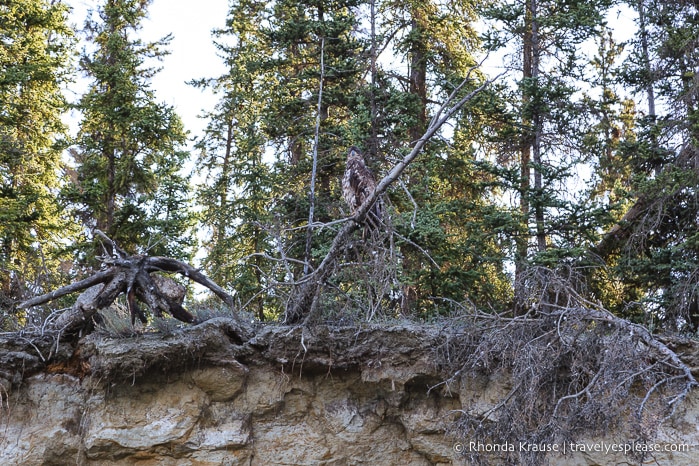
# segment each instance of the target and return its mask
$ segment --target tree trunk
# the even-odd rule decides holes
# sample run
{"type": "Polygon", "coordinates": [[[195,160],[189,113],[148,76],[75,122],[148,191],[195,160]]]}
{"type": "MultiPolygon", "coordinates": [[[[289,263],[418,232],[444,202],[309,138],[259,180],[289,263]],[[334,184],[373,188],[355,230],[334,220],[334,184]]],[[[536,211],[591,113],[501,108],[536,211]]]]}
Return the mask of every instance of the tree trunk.
{"type": "MultiPolygon", "coordinates": [[[[222,161],[218,193],[219,208],[222,213],[227,211],[228,198],[227,198],[230,180],[230,168],[232,152],[233,136],[234,127],[232,114],[227,117],[227,129],[226,144],[223,162],[222,161]]],[[[215,244],[222,244],[226,237],[226,233],[227,221],[226,217],[219,217],[219,220],[215,226],[213,234],[215,244]]]]}
{"type": "MultiPolygon", "coordinates": [[[[536,233],[538,253],[546,250],[547,244],[547,238],[545,230],[545,218],[543,201],[542,156],[542,130],[543,118],[540,108],[537,103],[534,108],[532,121],[533,129],[532,152],[532,161],[534,165],[534,190],[536,195],[535,210],[536,233]]],[[[538,9],[537,0],[530,0],[531,22],[531,77],[534,82],[537,89],[540,85],[539,81],[540,69],[539,62],[540,52],[540,47],[538,25],[538,9]]]]}
{"type": "MultiPolygon", "coordinates": [[[[427,126],[427,92],[426,83],[427,71],[426,48],[424,37],[425,33],[423,25],[424,21],[424,13],[420,10],[419,6],[412,9],[411,34],[413,38],[410,48],[410,59],[409,92],[417,101],[419,106],[417,111],[415,124],[410,128],[408,133],[412,145],[416,144],[422,136],[427,126]]],[[[417,286],[406,283],[403,287],[400,307],[403,314],[408,315],[414,307],[419,298],[417,286]]],[[[409,274],[419,270],[421,266],[417,253],[412,246],[406,245],[403,252],[403,270],[409,274]]],[[[410,181],[406,188],[410,189],[410,181]]]]}
{"type": "Polygon", "coordinates": [[[370,49],[371,73],[370,77],[371,81],[370,94],[370,114],[371,122],[370,133],[371,135],[368,143],[367,152],[371,157],[377,157],[379,145],[378,136],[378,129],[376,97],[376,79],[377,75],[376,70],[377,55],[376,32],[376,0],[370,0],[370,17],[371,39],[370,49]]]}
{"type": "MultiPolygon", "coordinates": [[[[532,145],[530,129],[532,123],[526,112],[526,108],[530,103],[530,97],[527,89],[523,88],[522,93],[522,137],[520,151],[520,167],[519,204],[520,214],[522,218],[522,230],[516,241],[515,274],[515,284],[519,283],[519,279],[525,271],[528,257],[531,174],[531,159],[532,145]]],[[[525,8],[525,29],[523,37],[522,66],[523,76],[522,74],[523,83],[530,81],[533,76],[533,58],[532,15],[531,4],[532,0],[527,0],[525,8]]]]}
{"type": "Polygon", "coordinates": [[[410,34],[414,37],[410,49],[410,63],[409,92],[419,101],[419,106],[416,117],[417,121],[409,131],[409,136],[411,139],[411,144],[415,144],[425,131],[427,123],[427,97],[426,80],[427,72],[426,49],[423,37],[425,33],[422,26],[423,18],[423,12],[416,9],[411,12],[412,18],[410,34]]]}
{"type": "Polygon", "coordinates": [[[641,43],[641,48],[644,71],[647,75],[646,91],[648,102],[648,115],[654,119],[656,115],[655,102],[655,97],[653,85],[652,72],[651,63],[649,53],[648,34],[644,6],[644,0],[638,0],[637,5],[637,10],[639,17],[639,31],[641,43]]]}
{"type": "Polygon", "coordinates": [[[286,314],[286,323],[306,322],[312,319],[317,306],[317,299],[325,283],[330,276],[341,254],[351,235],[365,220],[368,213],[380,196],[393,183],[399,178],[409,164],[413,162],[421,152],[425,145],[450,118],[499,76],[487,81],[452,105],[457,94],[470,80],[471,71],[467,76],[435,113],[430,122],[425,132],[417,141],[410,153],[397,164],[389,172],[377,185],[374,191],[357,210],[336,236],[323,260],[314,271],[305,277],[303,282],[299,285],[291,299],[286,314]]]}
{"type": "MultiPolygon", "coordinates": [[[[318,166],[318,157],[320,134],[320,128],[322,121],[327,118],[327,109],[323,105],[323,88],[325,72],[324,57],[324,52],[325,38],[322,36],[320,46],[320,71],[316,121],[314,135],[314,141],[310,187],[309,196],[309,213],[307,229],[304,259],[304,276],[309,273],[312,255],[313,222],[315,221],[316,181],[318,166]]],[[[326,181],[329,186],[329,179],[326,181]]],[[[328,178],[327,173],[324,178],[328,178]]]]}

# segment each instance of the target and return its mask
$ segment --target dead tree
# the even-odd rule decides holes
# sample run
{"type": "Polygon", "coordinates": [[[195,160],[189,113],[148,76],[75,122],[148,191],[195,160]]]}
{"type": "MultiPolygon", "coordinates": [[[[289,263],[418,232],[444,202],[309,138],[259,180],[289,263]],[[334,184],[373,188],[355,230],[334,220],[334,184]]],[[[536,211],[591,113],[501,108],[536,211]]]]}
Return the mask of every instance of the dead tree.
{"type": "Polygon", "coordinates": [[[337,260],[353,232],[363,225],[368,214],[381,195],[393,183],[397,180],[410,163],[414,161],[426,144],[449,119],[491,83],[501,75],[486,81],[467,95],[454,102],[460,92],[467,83],[471,82],[470,74],[477,68],[473,67],[465,78],[454,90],[433,116],[426,131],[413,147],[410,153],[397,164],[390,171],[378,184],[373,192],[356,211],[335,237],[326,256],[315,270],[304,277],[286,311],[286,323],[296,323],[310,320],[314,312],[319,295],[324,284],[334,269],[337,260]]]}
{"type": "MultiPolygon", "coordinates": [[[[177,273],[208,288],[233,310],[235,306],[233,297],[197,269],[183,262],[168,257],[137,255],[129,255],[102,232],[96,229],[95,234],[112,249],[112,254],[100,258],[103,265],[102,270],[85,279],[28,300],[19,305],[20,310],[43,304],[72,293],[83,291],[71,308],[59,316],[53,323],[53,328],[66,334],[72,334],[84,328],[92,319],[98,311],[111,305],[121,294],[125,294],[133,325],[137,316],[144,324],[148,319],[138,303],[145,304],[155,316],[161,316],[164,312],[183,322],[197,323],[196,318],[182,306],[185,293],[184,287],[173,280],[155,272],[177,273]]],[[[251,335],[251,330],[245,322],[234,314],[233,317],[238,326],[241,338],[246,339],[251,335]]]]}

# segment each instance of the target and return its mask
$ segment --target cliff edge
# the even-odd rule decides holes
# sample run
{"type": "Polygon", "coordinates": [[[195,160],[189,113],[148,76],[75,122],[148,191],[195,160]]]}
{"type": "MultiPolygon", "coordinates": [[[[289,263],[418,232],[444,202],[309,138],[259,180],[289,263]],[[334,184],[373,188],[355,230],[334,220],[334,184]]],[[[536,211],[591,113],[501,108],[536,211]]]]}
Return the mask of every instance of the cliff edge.
{"type": "MultiPolygon", "coordinates": [[[[0,372],[0,464],[45,465],[263,465],[282,464],[345,465],[358,464],[387,465],[435,465],[484,463],[503,464],[530,454],[521,448],[549,448],[543,459],[553,464],[608,464],[652,460],[658,464],[699,465],[699,413],[694,390],[653,435],[653,455],[633,456],[612,446],[635,445],[623,426],[609,425],[604,435],[582,436],[575,443],[541,444],[463,437],[463,415],[479,416],[486,421],[519,383],[508,370],[456,372],[445,363],[459,330],[449,326],[405,324],[389,326],[343,327],[308,327],[264,326],[248,341],[239,341],[229,319],[216,318],[194,327],[167,334],[145,334],[129,338],[109,338],[95,334],[69,344],[36,335],[3,335],[0,372]]],[[[671,344],[693,365],[697,348],[688,340],[674,340],[671,344]]]]}

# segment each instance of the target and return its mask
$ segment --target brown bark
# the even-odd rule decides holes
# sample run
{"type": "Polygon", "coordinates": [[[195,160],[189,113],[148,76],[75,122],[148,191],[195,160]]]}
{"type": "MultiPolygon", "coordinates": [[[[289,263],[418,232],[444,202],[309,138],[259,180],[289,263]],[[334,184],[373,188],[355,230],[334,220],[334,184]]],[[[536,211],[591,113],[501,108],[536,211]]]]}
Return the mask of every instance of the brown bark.
{"type": "MultiPolygon", "coordinates": [[[[528,107],[532,104],[529,88],[525,88],[522,92],[522,105],[523,111],[522,124],[523,132],[520,150],[520,183],[519,190],[520,202],[519,206],[522,219],[522,235],[516,239],[515,284],[525,270],[528,256],[530,235],[529,230],[529,222],[532,208],[530,198],[532,192],[538,196],[542,193],[543,185],[542,175],[537,167],[542,163],[541,154],[541,116],[535,108],[532,112],[528,107]],[[532,177],[534,184],[532,188],[532,177]]],[[[527,0],[525,6],[525,29],[523,35],[522,66],[522,78],[525,84],[539,78],[539,59],[540,49],[538,30],[537,7],[537,0],[527,0]]],[[[546,249],[546,240],[544,210],[542,204],[538,200],[534,206],[535,235],[537,242],[537,249],[540,253],[546,249]]]]}
{"type": "Polygon", "coordinates": [[[412,10],[411,34],[415,37],[410,48],[410,64],[409,91],[411,95],[416,97],[419,102],[419,108],[417,114],[417,120],[415,124],[409,131],[409,136],[413,144],[417,142],[425,131],[427,123],[427,94],[426,83],[427,71],[426,48],[423,37],[425,33],[422,24],[424,21],[422,12],[418,10],[412,10]]]}
{"type": "MultiPolygon", "coordinates": [[[[408,80],[410,93],[418,103],[415,122],[408,132],[411,144],[417,144],[427,127],[427,48],[425,41],[424,12],[420,10],[419,6],[411,9],[410,13],[412,18],[410,34],[413,38],[409,49],[410,65],[408,80]]],[[[402,314],[409,315],[419,298],[418,288],[412,284],[404,284],[400,305],[402,314]]],[[[403,253],[403,269],[408,275],[422,268],[417,252],[411,246],[405,245],[403,253]]]]}

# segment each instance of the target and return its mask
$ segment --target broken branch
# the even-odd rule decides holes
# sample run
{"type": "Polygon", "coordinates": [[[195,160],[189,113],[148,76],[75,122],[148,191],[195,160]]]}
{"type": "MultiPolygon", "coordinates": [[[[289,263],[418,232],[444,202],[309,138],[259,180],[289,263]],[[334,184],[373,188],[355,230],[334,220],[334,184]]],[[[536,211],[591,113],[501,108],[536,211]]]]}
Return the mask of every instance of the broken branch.
{"type": "Polygon", "coordinates": [[[326,255],[318,267],[308,276],[308,280],[299,288],[286,313],[286,323],[295,323],[304,319],[308,321],[312,314],[312,309],[317,308],[314,304],[319,294],[319,290],[331,273],[343,247],[349,239],[351,234],[362,224],[371,208],[392,183],[397,180],[410,163],[414,161],[427,143],[447,121],[467,103],[503,74],[486,81],[452,105],[456,95],[470,80],[470,75],[477,67],[473,67],[468,73],[464,80],[451,94],[436,112],[423,136],[416,142],[409,154],[396,164],[384,178],[379,182],[374,190],[351,218],[353,221],[345,224],[335,237],[326,255]]]}

